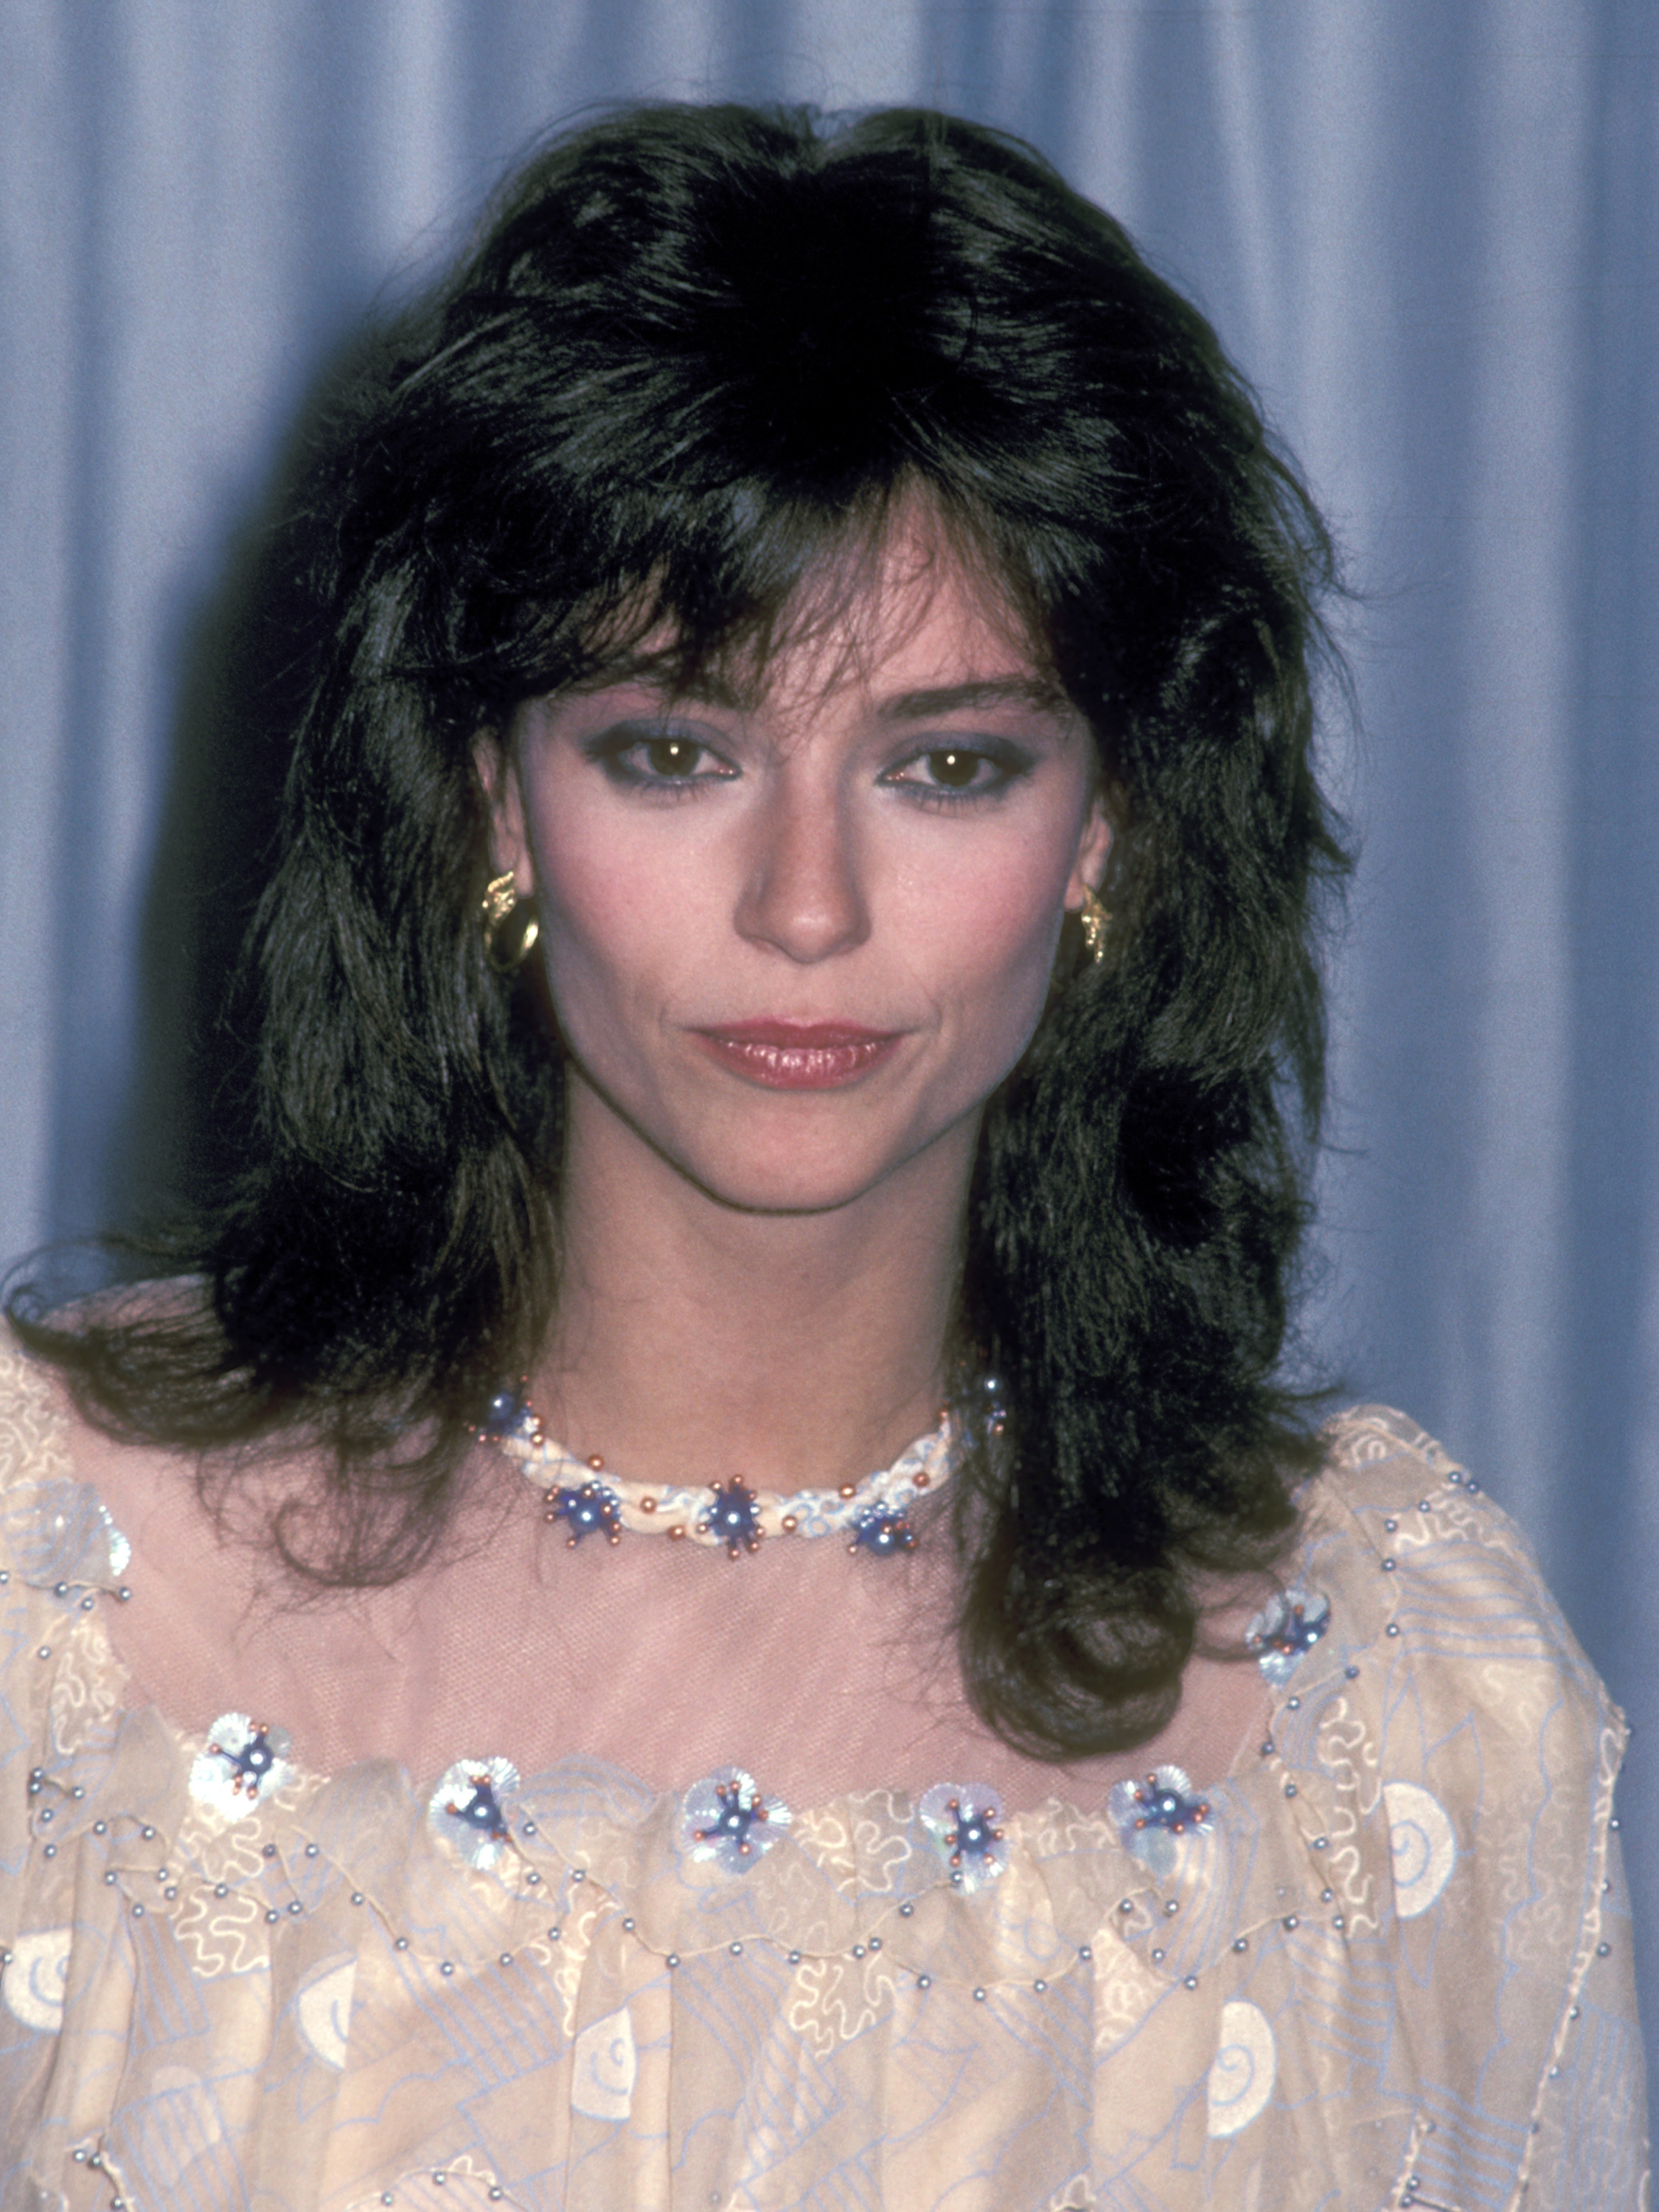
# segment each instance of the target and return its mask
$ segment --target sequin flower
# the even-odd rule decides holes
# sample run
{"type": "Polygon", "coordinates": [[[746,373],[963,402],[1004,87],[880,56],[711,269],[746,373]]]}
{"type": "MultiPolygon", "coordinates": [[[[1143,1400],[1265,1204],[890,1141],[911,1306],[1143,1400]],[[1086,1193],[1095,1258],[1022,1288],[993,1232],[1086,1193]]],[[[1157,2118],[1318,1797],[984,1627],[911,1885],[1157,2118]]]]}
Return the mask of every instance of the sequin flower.
{"type": "Polygon", "coordinates": [[[757,1499],[755,1493],[738,1477],[726,1485],[712,1485],[712,1502],[698,1524],[702,1532],[726,1546],[730,1557],[736,1559],[744,1550],[752,1553],[758,1549],[763,1534],[759,1523],[757,1499]]]}
{"type": "Polygon", "coordinates": [[[923,1795],[918,1809],[922,1822],[946,1863],[952,1884],[969,1894],[1002,1875],[1009,1859],[999,1799],[987,1785],[945,1783],[934,1785],[923,1795]]]}
{"type": "Polygon", "coordinates": [[[726,1766],[694,1784],[682,1800],[681,1845],[696,1860],[714,1862],[731,1873],[743,1873],[781,1838],[792,1817],[787,1806],[778,1800],[763,1799],[752,1777],[741,1769],[726,1766]]]}
{"type": "Polygon", "coordinates": [[[429,1802],[427,1816],[436,1832],[446,1838],[471,1867],[486,1871],[496,1865],[511,1838],[506,1808],[520,1784],[518,1771],[507,1759],[497,1757],[457,1761],[442,1776],[429,1802]]]}
{"type": "Polygon", "coordinates": [[[1330,1601],[1322,1594],[1293,1587],[1279,1595],[1250,1620],[1245,1633],[1246,1646],[1259,1654],[1259,1664],[1263,1677],[1276,1688],[1287,1683],[1307,1654],[1324,1635],[1330,1623],[1330,1601]]]}
{"type": "Polygon", "coordinates": [[[1118,1782],[1109,1794],[1108,1809],[1126,1849],[1160,1875],[1167,1874],[1176,1863],[1176,1840],[1192,1832],[1207,1832],[1213,1826],[1212,1805],[1194,1790],[1189,1778],[1181,1767],[1165,1765],[1158,1766],[1141,1782],[1118,1782]]]}
{"type": "Polygon", "coordinates": [[[545,1517],[550,1522],[563,1520],[568,1526],[568,1545],[574,1547],[587,1534],[603,1534],[613,1546],[621,1540],[620,1500],[608,1486],[593,1480],[577,1486],[562,1486],[548,1489],[545,1517]]]}
{"type": "Polygon", "coordinates": [[[262,1798],[281,1789],[294,1778],[290,1738],[287,1730],[233,1711],[220,1717],[210,1729],[205,1747],[193,1762],[190,1781],[191,1796],[227,1820],[240,1820],[255,1810],[262,1798]]]}

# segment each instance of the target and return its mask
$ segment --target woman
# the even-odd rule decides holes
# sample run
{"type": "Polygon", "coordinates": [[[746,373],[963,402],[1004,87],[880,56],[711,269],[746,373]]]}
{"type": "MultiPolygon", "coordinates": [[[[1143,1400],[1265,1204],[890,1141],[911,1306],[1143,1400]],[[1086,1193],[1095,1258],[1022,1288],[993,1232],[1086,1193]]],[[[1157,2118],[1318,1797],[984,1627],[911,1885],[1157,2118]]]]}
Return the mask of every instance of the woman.
{"type": "Polygon", "coordinates": [[[55,1317],[20,1304],[7,1418],[6,2203],[938,2207],[1635,2203],[1641,2166],[1640,2070],[1608,1804],[1623,1731],[1509,1524],[1409,1422],[1372,1410],[1317,1432],[1276,1376],[1321,1073],[1316,895],[1343,862],[1309,763],[1325,535],[1205,324],[1031,154],[989,131],[915,112],[824,131],[804,116],[656,108],[556,142],[514,184],[473,256],[399,333],[319,488],[327,641],[293,763],[284,860],[257,929],[259,1143],[187,1269],[55,1317]]]}

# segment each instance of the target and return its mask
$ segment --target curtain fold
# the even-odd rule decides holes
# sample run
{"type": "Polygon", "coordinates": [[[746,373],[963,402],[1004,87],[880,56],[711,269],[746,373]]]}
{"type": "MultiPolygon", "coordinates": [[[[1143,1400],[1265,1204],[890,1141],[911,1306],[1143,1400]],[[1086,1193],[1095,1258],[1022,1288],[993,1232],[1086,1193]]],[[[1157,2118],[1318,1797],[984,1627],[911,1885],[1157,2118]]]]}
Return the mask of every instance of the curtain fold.
{"type": "Polygon", "coordinates": [[[1334,717],[1329,763],[1364,851],[1334,965],[1334,1109],[1305,1340],[1309,1369],[1410,1408],[1531,1528],[1569,1617],[1639,1729],[1625,1790],[1626,1858],[1659,1961],[1659,1776],[1647,1744],[1659,1645],[1650,1590],[1659,1546],[1659,752],[1654,727],[1659,605],[1659,20],[1648,0],[1264,0],[1251,8],[1158,0],[276,0],[264,7],[14,0],[0,15],[0,617],[5,783],[0,811],[0,1250],[8,1255],[151,1208],[204,1145],[179,1102],[211,1096],[213,994],[244,915],[277,774],[287,664],[280,617],[250,623],[272,497],[324,374],[371,310],[442,264],[490,187],[541,129],[605,100],[635,95],[927,102],[959,108],[1027,136],[1116,214],[1211,314],[1328,505],[1355,593],[1336,617],[1357,679],[1358,724],[1334,717]]]}

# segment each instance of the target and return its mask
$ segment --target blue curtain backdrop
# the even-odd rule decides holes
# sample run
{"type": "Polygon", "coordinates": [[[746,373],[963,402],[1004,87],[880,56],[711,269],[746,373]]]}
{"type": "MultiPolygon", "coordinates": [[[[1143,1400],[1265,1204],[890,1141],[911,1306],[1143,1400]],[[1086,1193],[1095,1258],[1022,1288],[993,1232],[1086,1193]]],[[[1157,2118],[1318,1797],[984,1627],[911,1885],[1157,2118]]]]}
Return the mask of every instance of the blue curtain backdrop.
{"type": "Polygon", "coordinates": [[[256,861],[283,654],[249,638],[238,604],[258,584],[261,516],[308,392],[372,309],[441,264],[503,167],[548,124],[625,94],[934,103],[1020,131],[1126,221],[1156,261],[1206,306],[1325,501],[1362,601],[1346,620],[1361,719],[1334,732],[1331,767],[1364,847],[1345,935],[1334,948],[1334,1103],[1308,1342],[1354,1395],[1401,1402],[1438,1432],[1533,1532],[1566,1612],[1638,1729],[1622,1798],[1650,1961],[1659,1960],[1659,1764],[1654,1748],[1659,1451],[1659,755],[1653,726],[1658,640],[1659,11],[1647,0],[9,0],[0,13],[0,566],[4,779],[0,789],[0,1250],[130,1216],[176,1171],[184,1117],[173,1091],[256,861]]]}

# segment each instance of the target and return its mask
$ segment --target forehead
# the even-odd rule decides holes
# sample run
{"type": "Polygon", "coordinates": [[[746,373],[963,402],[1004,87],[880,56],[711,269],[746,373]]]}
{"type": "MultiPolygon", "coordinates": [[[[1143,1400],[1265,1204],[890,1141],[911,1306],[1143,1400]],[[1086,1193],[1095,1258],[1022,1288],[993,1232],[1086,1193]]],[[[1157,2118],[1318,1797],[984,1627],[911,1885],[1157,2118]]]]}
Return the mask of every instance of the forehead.
{"type": "Polygon", "coordinates": [[[599,649],[585,690],[641,681],[671,696],[699,698],[740,709],[827,700],[851,690],[878,696],[976,691],[984,696],[960,700],[966,706],[1006,702],[1066,714],[1070,703],[1048,659],[1008,591],[983,563],[965,554],[930,517],[902,513],[879,535],[835,549],[816,565],[776,611],[719,647],[703,647],[670,619],[657,622],[636,644],[617,654],[599,649]]]}

